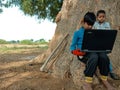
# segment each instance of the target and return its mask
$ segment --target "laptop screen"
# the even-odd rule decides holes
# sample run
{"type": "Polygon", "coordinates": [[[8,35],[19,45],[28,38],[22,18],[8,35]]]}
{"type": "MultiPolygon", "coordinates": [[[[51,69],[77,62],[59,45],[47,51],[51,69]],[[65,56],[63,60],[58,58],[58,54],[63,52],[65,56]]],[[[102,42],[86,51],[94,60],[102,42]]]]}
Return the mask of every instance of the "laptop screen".
{"type": "Polygon", "coordinates": [[[117,32],[117,30],[104,30],[92,29],[90,30],[85,30],[83,40],[82,47],[82,51],[87,52],[111,52],[116,38],[117,32]]]}

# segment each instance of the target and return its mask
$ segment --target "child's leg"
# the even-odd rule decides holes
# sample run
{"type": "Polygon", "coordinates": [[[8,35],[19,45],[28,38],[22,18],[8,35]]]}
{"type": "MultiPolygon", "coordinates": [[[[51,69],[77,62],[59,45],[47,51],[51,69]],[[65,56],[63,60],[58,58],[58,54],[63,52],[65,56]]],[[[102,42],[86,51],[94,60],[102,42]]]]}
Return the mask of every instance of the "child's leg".
{"type": "Polygon", "coordinates": [[[93,90],[92,88],[92,84],[91,86],[92,83],[90,83],[84,82],[83,85],[83,90],[93,90]]]}
{"type": "Polygon", "coordinates": [[[114,89],[107,80],[107,77],[110,69],[109,66],[109,60],[108,56],[104,53],[99,53],[98,68],[99,66],[101,77],[101,79],[103,83],[106,87],[108,90],[114,90],[114,89]]]}
{"type": "Polygon", "coordinates": [[[98,67],[100,71],[100,74],[106,76],[108,76],[109,71],[110,71],[109,67],[109,63],[110,61],[106,53],[98,53],[99,57],[98,63],[98,67]]]}
{"type": "Polygon", "coordinates": [[[120,77],[115,73],[114,73],[111,61],[109,65],[110,72],[111,73],[109,73],[111,78],[115,80],[120,80],[120,77]]]}
{"type": "Polygon", "coordinates": [[[117,90],[112,86],[111,86],[109,82],[106,80],[102,80],[103,83],[107,89],[108,90],[117,90]]]}
{"type": "Polygon", "coordinates": [[[111,61],[109,65],[110,70],[109,74],[112,79],[116,80],[120,80],[120,77],[115,73],[114,73],[111,61]]]}
{"type": "Polygon", "coordinates": [[[92,90],[91,84],[92,84],[93,75],[94,75],[97,67],[98,61],[98,57],[96,53],[89,53],[88,56],[88,60],[86,64],[86,68],[84,72],[85,76],[85,81],[83,87],[84,90],[92,90]]]}
{"type": "Polygon", "coordinates": [[[95,53],[89,53],[87,57],[88,57],[88,60],[86,64],[86,68],[84,72],[85,76],[89,77],[93,77],[94,73],[95,74],[98,62],[98,55],[95,53]]]}
{"type": "Polygon", "coordinates": [[[109,65],[110,73],[113,73],[113,69],[111,61],[109,65]]]}

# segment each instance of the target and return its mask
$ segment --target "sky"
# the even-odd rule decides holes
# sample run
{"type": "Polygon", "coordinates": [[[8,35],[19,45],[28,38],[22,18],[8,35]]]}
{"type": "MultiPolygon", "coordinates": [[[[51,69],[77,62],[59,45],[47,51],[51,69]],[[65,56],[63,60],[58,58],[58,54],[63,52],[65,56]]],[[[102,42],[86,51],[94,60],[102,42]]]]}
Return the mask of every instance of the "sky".
{"type": "Polygon", "coordinates": [[[34,40],[45,39],[46,41],[51,40],[54,34],[56,26],[56,24],[51,22],[47,20],[43,21],[40,23],[39,24],[39,20],[34,17],[31,17],[27,15],[26,17],[23,12],[18,9],[17,7],[12,7],[14,8],[4,8],[2,13],[0,13],[0,39],[3,39],[7,41],[13,40],[17,40],[32,39],[34,40]]]}

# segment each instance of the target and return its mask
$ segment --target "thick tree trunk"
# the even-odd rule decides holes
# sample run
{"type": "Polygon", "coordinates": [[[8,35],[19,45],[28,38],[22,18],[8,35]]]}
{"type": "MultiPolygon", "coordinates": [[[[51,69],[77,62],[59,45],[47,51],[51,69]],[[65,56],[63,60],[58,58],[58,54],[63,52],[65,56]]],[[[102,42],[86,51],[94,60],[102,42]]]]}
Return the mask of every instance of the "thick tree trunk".
{"type": "MultiPolygon", "coordinates": [[[[83,76],[83,70],[84,70],[82,66],[75,56],[74,56],[70,53],[69,46],[70,48],[71,39],[73,35],[73,32],[77,29],[79,25],[79,21],[83,18],[84,14],[89,11],[92,11],[96,13],[98,9],[104,9],[106,12],[106,16],[112,27],[113,28],[118,30],[118,32],[117,39],[115,43],[114,48],[111,54],[109,55],[113,64],[115,72],[120,70],[119,64],[120,66],[120,55],[119,57],[120,49],[120,31],[117,29],[120,29],[120,1],[118,0],[64,0],[63,5],[61,10],[56,18],[57,27],[56,28],[55,34],[49,45],[49,49],[42,55],[38,56],[35,60],[40,62],[40,63],[46,60],[58,44],[63,38],[66,34],[70,34],[69,35],[59,47],[55,52],[48,64],[47,67],[48,69],[53,71],[52,75],[56,77],[67,78],[72,78],[76,86],[79,86],[77,87],[81,88],[81,83],[83,76]]],[[[120,72],[117,73],[120,74],[120,72]]]]}

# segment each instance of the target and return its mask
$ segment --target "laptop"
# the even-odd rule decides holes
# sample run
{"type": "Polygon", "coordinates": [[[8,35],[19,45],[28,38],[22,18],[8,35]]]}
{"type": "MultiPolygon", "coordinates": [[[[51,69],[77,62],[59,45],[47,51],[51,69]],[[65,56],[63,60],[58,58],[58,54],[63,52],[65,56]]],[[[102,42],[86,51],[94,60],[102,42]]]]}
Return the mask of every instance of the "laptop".
{"type": "Polygon", "coordinates": [[[83,40],[82,47],[82,51],[87,52],[105,52],[110,53],[112,51],[116,37],[117,33],[117,30],[102,30],[96,29],[93,29],[89,30],[85,30],[83,40]]]}

